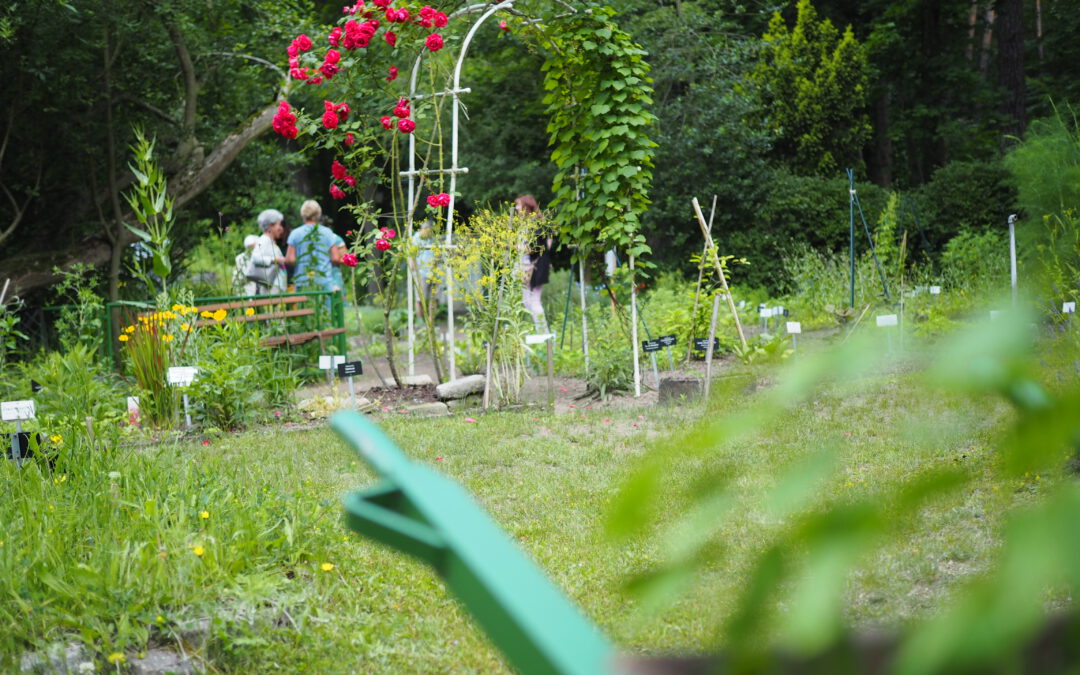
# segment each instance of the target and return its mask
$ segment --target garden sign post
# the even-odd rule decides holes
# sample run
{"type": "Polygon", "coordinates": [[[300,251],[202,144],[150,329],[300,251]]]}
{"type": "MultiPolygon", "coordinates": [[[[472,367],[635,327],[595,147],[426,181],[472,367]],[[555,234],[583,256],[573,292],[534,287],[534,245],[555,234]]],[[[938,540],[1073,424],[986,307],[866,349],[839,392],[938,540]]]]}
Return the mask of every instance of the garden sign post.
{"type": "Polygon", "coordinates": [[[739,315],[729,288],[718,256],[705,220],[699,204],[696,197],[692,199],[692,204],[709,251],[711,251],[713,262],[722,285],[723,291],[727,298],[729,306],[732,312],[742,346],[745,350],[747,344],[740,320],[739,315]]]}

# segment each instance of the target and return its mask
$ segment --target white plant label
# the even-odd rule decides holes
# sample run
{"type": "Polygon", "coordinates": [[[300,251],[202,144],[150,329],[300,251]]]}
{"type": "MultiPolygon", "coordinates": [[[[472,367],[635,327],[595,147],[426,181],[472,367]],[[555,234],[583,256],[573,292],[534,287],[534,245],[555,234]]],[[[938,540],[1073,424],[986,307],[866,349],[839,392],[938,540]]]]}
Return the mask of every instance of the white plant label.
{"type": "Polygon", "coordinates": [[[738,304],[738,308],[740,309],[744,309],[746,304],[745,300],[740,300],[738,304]]]}
{"type": "Polygon", "coordinates": [[[0,416],[4,422],[28,420],[34,419],[36,413],[34,400],[22,400],[20,401],[12,401],[0,403],[0,416]]]}
{"type": "Polygon", "coordinates": [[[129,412],[139,412],[139,398],[136,396],[128,396],[127,399],[127,409],[129,412]]]}
{"type": "Polygon", "coordinates": [[[887,315],[880,315],[876,316],[876,323],[878,327],[898,326],[898,318],[896,314],[889,314],[887,315]]]}
{"type": "Polygon", "coordinates": [[[1076,309],[1076,302],[1064,302],[1062,308],[1062,313],[1075,313],[1076,309]]]}
{"type": "Polygon", "coordinates": [[[801,323],[796,321],[787,321],[786,324],[786,330],[788,334],[801,334],[801,323]]]}
{"type": "Polygon", "coordinates": [[[759,318],[769,318],[772,316],[772,312],[771,308],[763,307],[759,309],[759,318]]]}
{"type": "Polygon", "coordinates": [[[543,334],[533,334],[524,336],[526,344],[541,344],[555,337],[553,333],[545,333],[543,334]]]}
{"type": "Polygon", "coordinates": [[[345,362],[345,357],[340,355],[321,355],[319,358],[319,368],[325,370],[332,369],[345,362]]]}
{"type": "Polygon", "coordinates": [[[941,286],[930,286],[929,289],[930,294],[935,295],[940,295],[941,293],[941,286]]]}
{"type": "Polygon", "coordinates": [[[167,380],[169,384],[176,386],[185,387],[190,385],[198,372],[198,368],[194,367],[169,367],[167,375],[167,380]]]}
{"type": "Polygon", "coordinates": [[[772,315],[775,316],[783,316],[784,314],[784,308],[781,306],[776,307],[772,308],[772,315]]]}

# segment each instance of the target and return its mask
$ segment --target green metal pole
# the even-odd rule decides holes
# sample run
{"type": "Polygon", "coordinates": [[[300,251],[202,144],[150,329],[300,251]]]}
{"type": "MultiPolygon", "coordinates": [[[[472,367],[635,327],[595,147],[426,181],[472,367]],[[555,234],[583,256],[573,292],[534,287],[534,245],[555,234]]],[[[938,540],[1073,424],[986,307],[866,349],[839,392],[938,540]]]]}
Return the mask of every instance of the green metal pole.
{"type": "Polygon", "coordinates": [[[565,338],[569,312],[570,302],[573,286],[573,277],[574,265],[571,264],[569,275],[569,281],[564,312],[564,318],[561,331],[560,340],[560,349],[562,348],[565,338]]]}

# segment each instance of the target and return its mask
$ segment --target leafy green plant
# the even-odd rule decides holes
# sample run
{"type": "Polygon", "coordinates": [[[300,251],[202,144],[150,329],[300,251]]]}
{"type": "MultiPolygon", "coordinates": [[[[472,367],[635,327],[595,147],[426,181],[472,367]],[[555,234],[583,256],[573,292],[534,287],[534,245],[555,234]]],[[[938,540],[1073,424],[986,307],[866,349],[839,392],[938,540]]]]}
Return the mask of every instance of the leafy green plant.
{"type": "Polygon", "coordinates": [[[63,352],[49,352],[21,365],[17,391],[10,392],[22,398],[33,398],[36,402],[37,416],[45,429],[56,428],[56,425],[74,427],[84,425],[88,417],[103,425],[116,425],[127,417],[125,398],[127,389],[116,375],[105,369],[92,347],[86,344],[76,342],[63,352]],[[39,383],[42,389],[35,393],[30,390],[29,383],[31,379],[39,383]]]}
{"type": "Polygon", "coordinates": [[[62,309],[55,325],[62,349],[69,350],[79,343],[90,347],[89,354],[94,355],[98,353],[104,339],[109,339],[104,334],[103,319],[104,299],[93,290],[94,276],[93,268],[83,263],[77,263],[67,269],[54,268],[52,272],[62,278],[54,288],[54,293],[60,302],[71,303],[62,309]]]}
{"type": "Polygon", "coordinates": [[[970,230],[965,230],[947,242],[941,258],[941,267],[944,278],[951,288],[963,290],[971,294],[980,295],[1004,289],[1008,284],[1009,270],[1008,245],[1003,235],[990,230],[980,233],[970,230]]]}
{"type": "Polygon", "coordinates": [[[734,345],[732,349],[734,354],[744,363],[748,364],[757,363],[778,363],[786,359],[794,352],[789,338],[780,334],[773,335],[768,333],[760,333],[749,342],[745,348],[740,345],[734,345]]]}
{"type": "Polygon", "coordinates": [[[617,393],[629,391],[633,388],[633,358],[623,317],[610,309],[599,305],[590,308],[589,317],[590,332],[589,359],[589,368],[586,378],[587,390],[603,399],[607,399],[617,393]]]}
{"type": "Polygon", "coordinates": [[[130,147],[136,160],[129,167],[136,180],[130,192],[124,195],[141,227],[125,223],[126,227],[139,238],[141,249],[137,249],[135,262],[131,269],[132,273],[143,281],[151,295],[159,293],[154,280],[160,283],[160,292],[166,292],[169,278],[172,272],[171,249],[171,231],[174,219],[173,200],[168,194],[168,187],[164,173],[154,159],[155,139],[147,139],[143,131],[137,126],[134,131],[137,142],[130,147]],[[145,265],[148,257],[150,265],[145,265]]]}
{"type": "Polygon", "coordinates": [[[27,336],[16,328],[20,321],[19,312],[25,303],[16,295],[9,292],[9,284],[5,283],[0,290],[0,372],[4,369],[10,357],[16,353],[18,340],[26,340],[27,336]]]}

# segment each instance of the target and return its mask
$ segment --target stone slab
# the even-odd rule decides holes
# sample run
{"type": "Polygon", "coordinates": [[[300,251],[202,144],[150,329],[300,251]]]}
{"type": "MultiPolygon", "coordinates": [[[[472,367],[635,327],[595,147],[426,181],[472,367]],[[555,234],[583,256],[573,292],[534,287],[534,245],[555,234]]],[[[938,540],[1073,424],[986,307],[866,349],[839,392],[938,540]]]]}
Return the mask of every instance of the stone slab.
{"type": "Polygon", "coordinates": [[[441,384],[436,387],[436,397],[443,401],[460,399],[474,393],[482,392],[484,387],[485,377],[482,375],[472,375],[455,379],[441,384]]]}
{"type": "Polygon", "coordinates": [[[404,406],[401,410],[408,410],[408,415],[421,417],[438,416],[444,416],[449,414],[449,409],[446,403],[440,402],[427,402],[429,403],[412,404],[404,406]]]}
{"type": "Polygon", "coordinates": [[[702,395],[702,382],[699,378],[691,376],[673,376],[661,378],[657,400],[661,403],[674,403],[696,399],[702,395]]]}
{"type": "Polygon", "coordinates": [[[401,385],[406,386],[425,386],[434,384],[434,381],[430,375],[426,374],[419,374],[410,376],[407,375],[400,378],[401,385]]]}
{"type": "Polygon", "coordinates": [[[128,662],[132,675],[193,675],[196,671],[194,665],[190,659],[169,650],[159,649],[150,649],[142,658],[136,657],[129,657],[128,662]]]}

